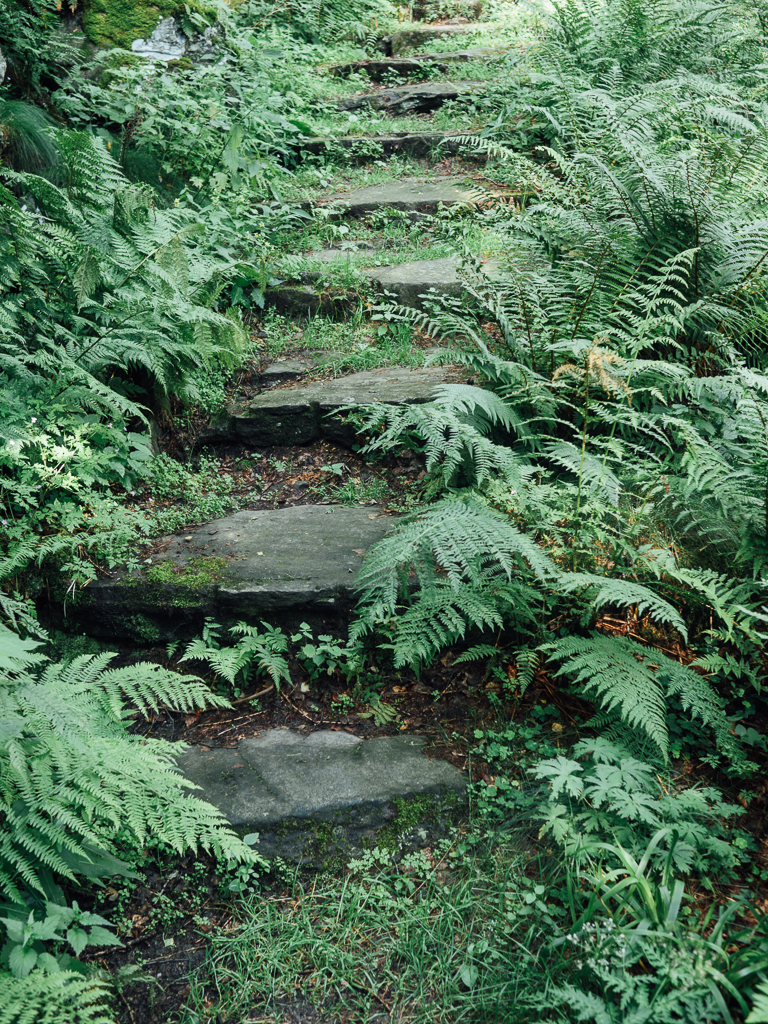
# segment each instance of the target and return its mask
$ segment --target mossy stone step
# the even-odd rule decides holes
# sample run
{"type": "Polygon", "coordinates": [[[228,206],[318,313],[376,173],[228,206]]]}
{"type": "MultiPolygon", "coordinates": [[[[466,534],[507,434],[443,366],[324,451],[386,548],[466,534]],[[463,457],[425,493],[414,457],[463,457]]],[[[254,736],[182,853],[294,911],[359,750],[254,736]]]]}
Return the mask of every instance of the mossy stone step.
{"type": "Polygon", "coordinates": [[[436,38],[455,37],[474,32],[490,29],[489,23],[477,23],[430,25],[421,25],[416,27],[401,29],[379,40],[379,50],[389,57],[396,56],[409,50],[415,49],[436,38]]]}
{"type": "Polygon", "coordinates": [[[390,366],[341,377],[333,380],[302,383],[293,388],[272,389],[259,394],[246,405],[232,408],[218,418],[215,427],[219,437],[249,445],[265,447],[276,445],[307,444],[323,437],[346,444],[353,444],[357,436],[355,429],[339,411],[354,405],[362,406],[380,402],[397,405],[425,403],[434,397],[436,388],[454,378],[455,370],[442,367],[427,367],[418,369],[390,366]]]}
{"type": "Polygon", "coordinates": [[[338,109],[352,111],[368,107],[394,114],[407,114],[431,112],[442,106],[445,102],[485,91],[486,82],[460,81],[458,82],[440,82],[405,85],[352,96],[338,101],[338,109]]]}
{"type": "MultiPolygon", "coordinates": [[[[342,154],[347,161],[359,163],[368,163],[375,159],[396,154],[418,160],[440,159],[460,153],[466,154],[472,152],[470,145],[458,139],[467,137],[456,133],[434,131],[421,133],[394,132],[380,135],[334,137],[311,137],[296,141],[292,144],[300,159],[303,154],[318,156],[326,155],[330,161],[336,159],[342,154]]],[[[472,153],[472,159],[482,163],[488,158],[484,152],[472,153]]]]}
{"type": "Polygon", "coordinates": [[[450,206],[458,203],[471,204],[475,199],[475,190],[463,180],[455,178],[443,178],[427,182],[414,179],[407,179],[362,187],[347,193],[338,193],[323,197],[315,202],[315,206],[334,206],[347,216],[358,217],[383,209],[401,210],[413,213],[434,213],[439,205],[450,206]]]}
{"type": "MultiPolygon", "coordinates": [[[[423,309],[430,297],[459,296],[467,289],[460,273],[460,261],[456,256],[436,259],[411,261],[375,268],[368,268],[358,271],[367,279],[370,290],[382,292],[404,306],[415,309],[423,309]]],[[[292,315],[308,313],[322,309],[329,310],[333,303],[350,305],[357,300],[357,292],[346,293],[330,290],[323,291],[318,284],[305,283],[300,285],[286,285],[267,292],[267,302],[292,315]]],[[[342,263],[350,258],[350,253],[340,250],[328,250],[318,257],[325,263],[342,263]]],[[[484,273],[491,279],[495,276],[499,265],[497,260],[489,260],[483,266],[484,273]]],[[[322,277],[319,271],[315,274],[308,272],[303,277],[322,277]]]]}
{"type": "Polygon", "coordinates": [[[299,505],[268,511],[243,511],[162,540],[150,564],[136,572],[96,581],[83,591],[78,605],[68,613],[68,620],[91,635],[155,642],[198,634],[207,615],[221,622],[244,620],[283,623],[293,628],[305,619],[325,632],[344,628],[357,573],[366,550],[386,533],[396,520],[372,506],[299,505]]]}
{"type": "Polygon", "coordinates": [[[360,855],[365,849],[380,844],[398,854],[431,844],[466,806],[466,781],[459,771],[447,762],[429,759],[423,754],[424,737],[412,734],[362,739],[346,731],[321,730],[305,735],[278,727],[253,738],[243,740],[234,748],[191,747],[177,757],[177,765],[186,778],[200,787],[196,795],[217,806],[241,835],[258,832],[256,851],[269,858],[277,857],[315,869],[329,869],[342,858],[360,855]]]}
{"type": "Polygon", "coordinates": [[[372,81],[380,82],[388,75],[408,76],[421,73],[426,66],[446,73],[450,64],[485,60],[501,55],[505,51],[489,47],[479,47],[445,53],[414,54],[408,57],[375,58],[328,66],[328,73],[334,77],[347,77],[354,73],[365,73],[372,81]]]}

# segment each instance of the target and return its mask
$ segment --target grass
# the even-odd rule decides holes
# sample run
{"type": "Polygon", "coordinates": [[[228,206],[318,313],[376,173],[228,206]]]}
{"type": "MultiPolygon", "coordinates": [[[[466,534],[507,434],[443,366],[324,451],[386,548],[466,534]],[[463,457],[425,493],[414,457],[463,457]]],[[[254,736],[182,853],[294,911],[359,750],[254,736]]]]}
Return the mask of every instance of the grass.
{"type": "Polygon", "coordinates": [[[405,323],[389,323],[371,320],[362,304],[349,320],[339,321],[316,315],[297,321],[271,310],[265,315],[263,326],[266,337],[266,355],[271,359],[300,351],[316,351],[320,355],[315,370],[336,376],[345,373],[359,372],[383,366],[396,365],[415,367],[423,366],[430,353],[415,343],[413,328],[405,323]]]}
{"type": "Polygon", "coordinates": [[[507,846],[490,844],[475,854],[470,837],[457,835],[417,854],[393,855],[383,851],[369,852],[351,863],[344,878],[303,878],[295,872],[279,892],[257,897],[238,908],[239,924],[215,940],[207,970],[194,980],[185,1024],[220,1013],[220,1019],[247,1022],[280,1020],[280,1009],[301,1004],[315,1006],[326,1020],[356,1022],[395,1020],[408,1024],[448,1024],[455,1021],[520,1021],[533,1019],[514,999],[519,989],[543,988],[546,980],[535,951],[541,927],[525,911],[529,905],[514,896],[521,888],[522,858],[507,846]]]}

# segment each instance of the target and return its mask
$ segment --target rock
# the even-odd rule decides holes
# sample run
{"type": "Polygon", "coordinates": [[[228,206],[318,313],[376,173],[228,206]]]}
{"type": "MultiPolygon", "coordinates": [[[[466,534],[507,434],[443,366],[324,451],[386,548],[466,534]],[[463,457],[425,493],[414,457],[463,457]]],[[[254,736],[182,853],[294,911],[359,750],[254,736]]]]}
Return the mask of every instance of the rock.
{"type": "MultiPolygon", "coordinates": [[[[426,300],[433,296],[460,296],[465,289],[465,284],[459,272],[460,262],[456,256],[430,260],[418,260],[377,268],[356,268],[356,272],[367,278],[369,288],[382,291],[395,298],[398,303],[413,309],[424,309],[426,300]]],[[[311,311],[322,295],[327,293],[318,292],[310,283],[293,289],[294,302],[293,313],[305,313],[311,311]],[[306,304],[299,305],[301,298],[306,304]]],[[[325,263],[342,262],[349,259],[349,254],[338,250],[328,250],[316,256],[325,263]]],[[[483,266],[484,273],[492,280],[496,275],[498,261],[490,260],[483,266]]],[[[304,271],[303,279],[321,278],[320,272],[304,271]]],[[[268,302],[272,304],[274,295],[286,289],[267,293],[268,302]]]]}
{"type": "Polygon", "coordinates": [[[269,365],[261,371],[261,380],[266,386],[270,386],[287,381],[298,379],[310,369],[313,364],[309,361],[304,361],[297,359],[283,359],[269,365]]]}
{"type": "Polygon", "coordinates": [[[346,77],[354,73],[364,73],[373,81],[379,82],[389,75],[407,76],[419,73],[427,66],[446,72],[451,63],[484,60],[504,52],[488,47],[480,47],[444,53],[415,54],[405,58],[370,59],[329,66],[328,70],[331,75],[337,77],[346,77]]]}
{"type": "Polygon", "coordinates": [[[185,55],[187,39],[175,18],[168,17],[160,21],[148,39],[137,39],[132,42],[132,51],[149,60],[163,60],[168,61],[181,58],[185,55]]]}
{"type": "Polygon", "coordinates": [[[388,294],[393,295],[400,304],[413,308],[421,309],[430,292],[444,296],[458,296],[462,293],[463,285],[458,273],[459,259],[455,257],[439,259],[415,261],[369,271],[370,279],[388,294]]]}
{"type": "Polygon", "coordinates": [[[428,845],[466,803],[466,781],[456,768],[446,762],[427,759],[423,753],[424,737],[413,735],[375,738],[365,741],[345,731],[317,731],[306,736],[278,727],[229,749],[190,748],[176,760],[185,777],[202,788],[196,795],[217,806],[241,835],[259,832],[258,852],[269,858],[277,856],[316,869],[329,868],[336,859],[356,855],[379,841],[396,849],[428,845]]]}
{"type": "Polygon", "coordinates": [[[339,109],[353,111],[368,107],[396,114],[429,112],[439,108],[444,102],[485,90],[485,83],[473,82],[437,82],[406,85],[348,97],[338,102],[339,109]]]}
{"type": "Polygon", "coordinates": [[[148,39],[137,39],[132,42],[131,47],[133,52],[149,60],[171,61],[185,57],[199,61],[210,61],[218,56],[214,41],[222,34],[220,25],[209,26],[203,33],[190,39],[185,35],[176,19],[172,17],[161,19],[148,39]]]}
{"type": "Polygon", "coordinates": [[[484,23],[458,24],[427,25],[406,29],[401,29],[379,40],[379,49],[387,56],[396,56],[410,49],[414,49],[433,39],[449,36],[455,36],[470,32],[475,32],[490,29],[490,25],[484,23]]]}
{"type": "Polygon", "coordinates": [[[305,619],[331,631],[343,625],[352,596],[355,577],[366,549],[382,537],[395,521],[372,506],[353,508],[330,505],[301,505],[268,511],[242,511],[167,539],[154,556],[154,565],[116,579],[96,581],[83,591],[80,603],[69,613],[88,634],[156,642],[199,632],[205,616],[213,616],[219,623],[242,620],[284,622],[292,628],[305,619]]]}
{"type": "MultiPolygon", "coordinates": [[[[341,154],[350,162],[366,163],[378,158],[396,153],[416,159],[429,159],[434,153],[437,159],[467,151],[470,147],[457,141],[458,136],[454,133],[440,132],[410,133],[403,132],[374,136],[348,136],[337,138],[306,138],[297,140],[292,144],[299,154],[325,155],[337,159],[341,154]]],[[[486,159],[486,153],[479,152],[472,157],[479,162],[486,159]]]]}
{"type": "Polygon", "coordinates": [[[414,369],[399,367],[386,367],[331,380],[304,384],[292,389],[273,390],[260,394],[246,407],[230,411],[229,434],[231,439],[257,446],[305,444],[324,437],[344,443],[353,443],[357,432],[338,411],[350,405],[362,405],[384,402],[388,404],[410,404],[431,401],[436,387],[451,379],[451,370],[441,367],[414,369]]]}
{"type": "Polygon", "coordinates": [[[441,180],[426,182],[410,179],[363,187],[346,194],[341,193],[321,198],[315,206],[333,205],[343,210],[345,215],[356,217],[385,208],[415,212],[435,212],[440,204],[446,206],[462,203],[474,203],[474,192],[460,179],[445,178],[441,180]]]}

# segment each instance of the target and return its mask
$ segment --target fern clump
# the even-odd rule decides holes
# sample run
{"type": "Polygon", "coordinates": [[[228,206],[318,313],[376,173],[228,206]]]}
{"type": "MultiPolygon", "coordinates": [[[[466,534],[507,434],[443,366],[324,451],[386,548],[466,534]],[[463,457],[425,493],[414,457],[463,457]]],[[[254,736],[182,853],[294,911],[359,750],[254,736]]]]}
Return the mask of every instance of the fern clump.
{"type": "Polygon", "coordinates": [[[204,849],[226,863],[258,863],[256,855],[237,837],[220,811],[189,793],[192,786],[176,770],[177,745],[133,735],[127,730],[133,715],[167,707],[185,710],[227,705],[195,677],[178,675],[151,663],[111,669],[112,654],[80,656],[68,663],[52,663],[40,650],[42,639],[24,638],[0,624],[0,779],[0,889],[7,940],[2,956],[12,975],[0,974],[3,997],[0,1021],[47,1020],[55,1009],[60,1020],[107,1021],[104,983],[82,976],[82,965],[68,953],[50,954],[50,943],[69,943],[77,957],[87,944],[102,945],[116,942],[104,919],[67,906],[60,883],[81,883],[115,874],[132,875],[136,855],[150,839],[176,852],[204,849]]]}

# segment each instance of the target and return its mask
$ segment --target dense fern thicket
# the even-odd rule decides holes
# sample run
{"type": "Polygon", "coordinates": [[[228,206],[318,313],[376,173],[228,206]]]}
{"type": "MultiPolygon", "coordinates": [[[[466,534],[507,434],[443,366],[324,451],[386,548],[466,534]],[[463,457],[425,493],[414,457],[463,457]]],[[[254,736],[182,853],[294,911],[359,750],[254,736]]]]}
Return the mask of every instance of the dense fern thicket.
{"type": "Polygon", "coordinates": [[[732,738],[727,716],[761,715],[762,629],[768,531],[764,263],[768,254],[765,175],[767,155],[759,27],[728,8],[662,4],[652,12],[631,3],[560,7],[543,42],[497,86],[502,112],[487,146],[507,180],[522,183],[516,208],[491,206],[486,226],[504,237],[503,271],[490,284],[456,228],[447,223],[478,309],[473,320],[459,307],[441,309],[421,321],[446,337],[465,340],[464,359],[486,382],[483,388],[447,387],[433,403],[410,410],[371,409],[364,418],[372,452],[406,443],[424,451],[438,503],[414,515],[368,557],[361,579],[363,592],[358,634],[385,627],[399,664],[427,662],[444,646],[480,629],[496,646],[479,645],[478,658],[505,649],[526,664],[534,655],[598,706],[602,723],[667,757],[666,715],[694,716],[712,730],[709,757],[748,774],[749,756],[732,738]],[[532,158],[513,149],[523,122],[525,136],[542,139],[532,158]],[[625,620],[619,638],[600,633],[605,618],[625,620]],[[420,587],[408,586],[415,569],[420,587]]]}

